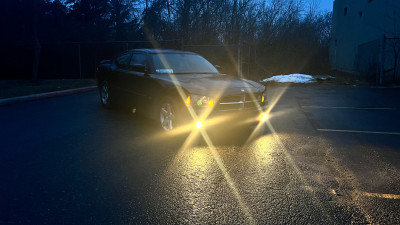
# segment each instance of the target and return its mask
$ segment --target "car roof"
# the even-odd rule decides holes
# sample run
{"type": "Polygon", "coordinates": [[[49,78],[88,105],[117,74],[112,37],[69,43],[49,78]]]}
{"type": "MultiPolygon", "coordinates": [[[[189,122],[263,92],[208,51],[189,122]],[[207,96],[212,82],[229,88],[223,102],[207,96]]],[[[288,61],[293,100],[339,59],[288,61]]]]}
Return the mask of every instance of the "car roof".
{"type": "Polygon", "coordinates": [[[195,54],[195,53],[187,51],[176,50],[172,49],[132,49],[127,51],[128,52],[141,52],[151,54],[169,54],[173,53],[178,54],[195,54]]]}

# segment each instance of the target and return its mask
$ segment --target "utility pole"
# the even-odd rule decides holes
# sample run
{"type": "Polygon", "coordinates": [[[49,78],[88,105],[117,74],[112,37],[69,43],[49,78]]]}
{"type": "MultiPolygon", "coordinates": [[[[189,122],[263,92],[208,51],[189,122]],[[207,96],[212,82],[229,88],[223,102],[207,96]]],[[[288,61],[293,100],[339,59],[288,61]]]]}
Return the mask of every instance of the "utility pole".
{"type": "Polygon", "coordinates": [[[241,60],[242,62],[241,53],[241,42],[239,37],[238,46],[238,51],[237,55],[238,53],[237,59],[238,63],[237,61],[238,66],[237,64],[238,76],[241,77],[242,77],[242,65],[240,64],[242,64],[241,60]]]}
{"type": "Polygon", "coordinates": [[[81,55],[81,45],[82,44],[78,43],[78,57],[79,73],[79,78],[82,79],[82,70],[81,55]]]}
{"type": "Polygon", "coordinates": [[[37,80],[38,78],[38,73],[40,57],[40,48],[41,48],[38,36],[38,22],[39,24],[38,18],[39,11],[38,13],[38,0],[34,0],[33,4],[33,17],[34,15],[33,22],[33,26],[34,46],[34,56],[33,61],[32,76],[32,80],[37,80]]]}
{"type": "Polygon", "coordinates": [[[383,84],[384,75],[385,71],[385,53],[386,37],[384,34],[381,41],[381,49],[380,62],[381,60],[380,67],[380,71],[379,75],[378,84],[381,85],[383,84]]]}
{"type": "Polygon", "coordinates": [[[184,39],[182,36],[181,41],[181,49],[183,52],[184,48],[184,39]]]}
{"type": "Polygon", "coordinates": [[[235,22],[239,23],[237,24],[238,40],[238,51],[237,55],[238,53],[237,59],[238,63],[237,68],[238,66],[238,76],[241,77],[243,76],[242,71],[242,54],[241,50],[242,44],[242,40],[241,27],[238,20],[235,22]]]}

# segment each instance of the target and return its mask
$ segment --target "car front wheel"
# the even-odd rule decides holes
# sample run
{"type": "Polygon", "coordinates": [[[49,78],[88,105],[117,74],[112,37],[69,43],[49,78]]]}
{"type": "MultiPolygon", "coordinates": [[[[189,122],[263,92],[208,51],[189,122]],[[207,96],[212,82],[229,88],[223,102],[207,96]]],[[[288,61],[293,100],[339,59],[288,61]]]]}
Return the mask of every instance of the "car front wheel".
{"type": "Polygon", "coordinates": [[[160,120],[159,120],[161,127],[164,131],[170,131],[176,128],[177,124],[177,112],[176,108],[172,102],[169,98],[165,98],[160,105],[159,112],[160,116],[160,120]]]}
{"type": "Polygon", "coordinates": [[[109,85],[108,81],[104,81],[101,83],[100,90],[100,100],[102,104],[105,108],[111,108],[112,101],[110,89],[110,85],[109,85]]]}

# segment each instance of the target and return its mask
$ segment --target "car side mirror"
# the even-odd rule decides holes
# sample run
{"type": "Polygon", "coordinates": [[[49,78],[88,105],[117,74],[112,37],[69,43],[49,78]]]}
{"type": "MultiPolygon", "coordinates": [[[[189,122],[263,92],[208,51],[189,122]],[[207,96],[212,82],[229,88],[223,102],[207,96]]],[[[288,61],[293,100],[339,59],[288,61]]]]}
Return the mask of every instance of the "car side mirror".
{"type": "Polygon", "coordinates": [[[223,73],[223,68],[219,65],[214,65],[214,67],[219,71],[217,72],[223,73]]]}
{"type": "Polygon", "coordinates": [[[135,71],[145,73],[147,74],[147,70],[145,65],[141,64],[133,64],[135,65],[131,65],[130,68],[135,71]]]}

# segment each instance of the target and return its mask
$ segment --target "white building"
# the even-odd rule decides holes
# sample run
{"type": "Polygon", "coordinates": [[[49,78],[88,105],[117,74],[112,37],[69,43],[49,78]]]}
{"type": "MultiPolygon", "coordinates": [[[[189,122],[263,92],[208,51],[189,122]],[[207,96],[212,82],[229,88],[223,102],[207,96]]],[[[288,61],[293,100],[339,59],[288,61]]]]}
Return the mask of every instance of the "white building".
{"type": "Polygon", "coordinates": [[[333,10],[332,27],[330,49],[330,62],[332,69],[362,75],[369,75],[374,76],[382,71],[389,73],[394,70],[393,47],[397,44],[400,51],[400,39],[387,39],[383,42],[384,34],[387,38],[400,37],[400,0],[335,0],[333,10]],[[384,69],[383,71],[380,63],[384,59],[384,69]],[[382,58],[382,52],[386,53],[382,58]]]}

